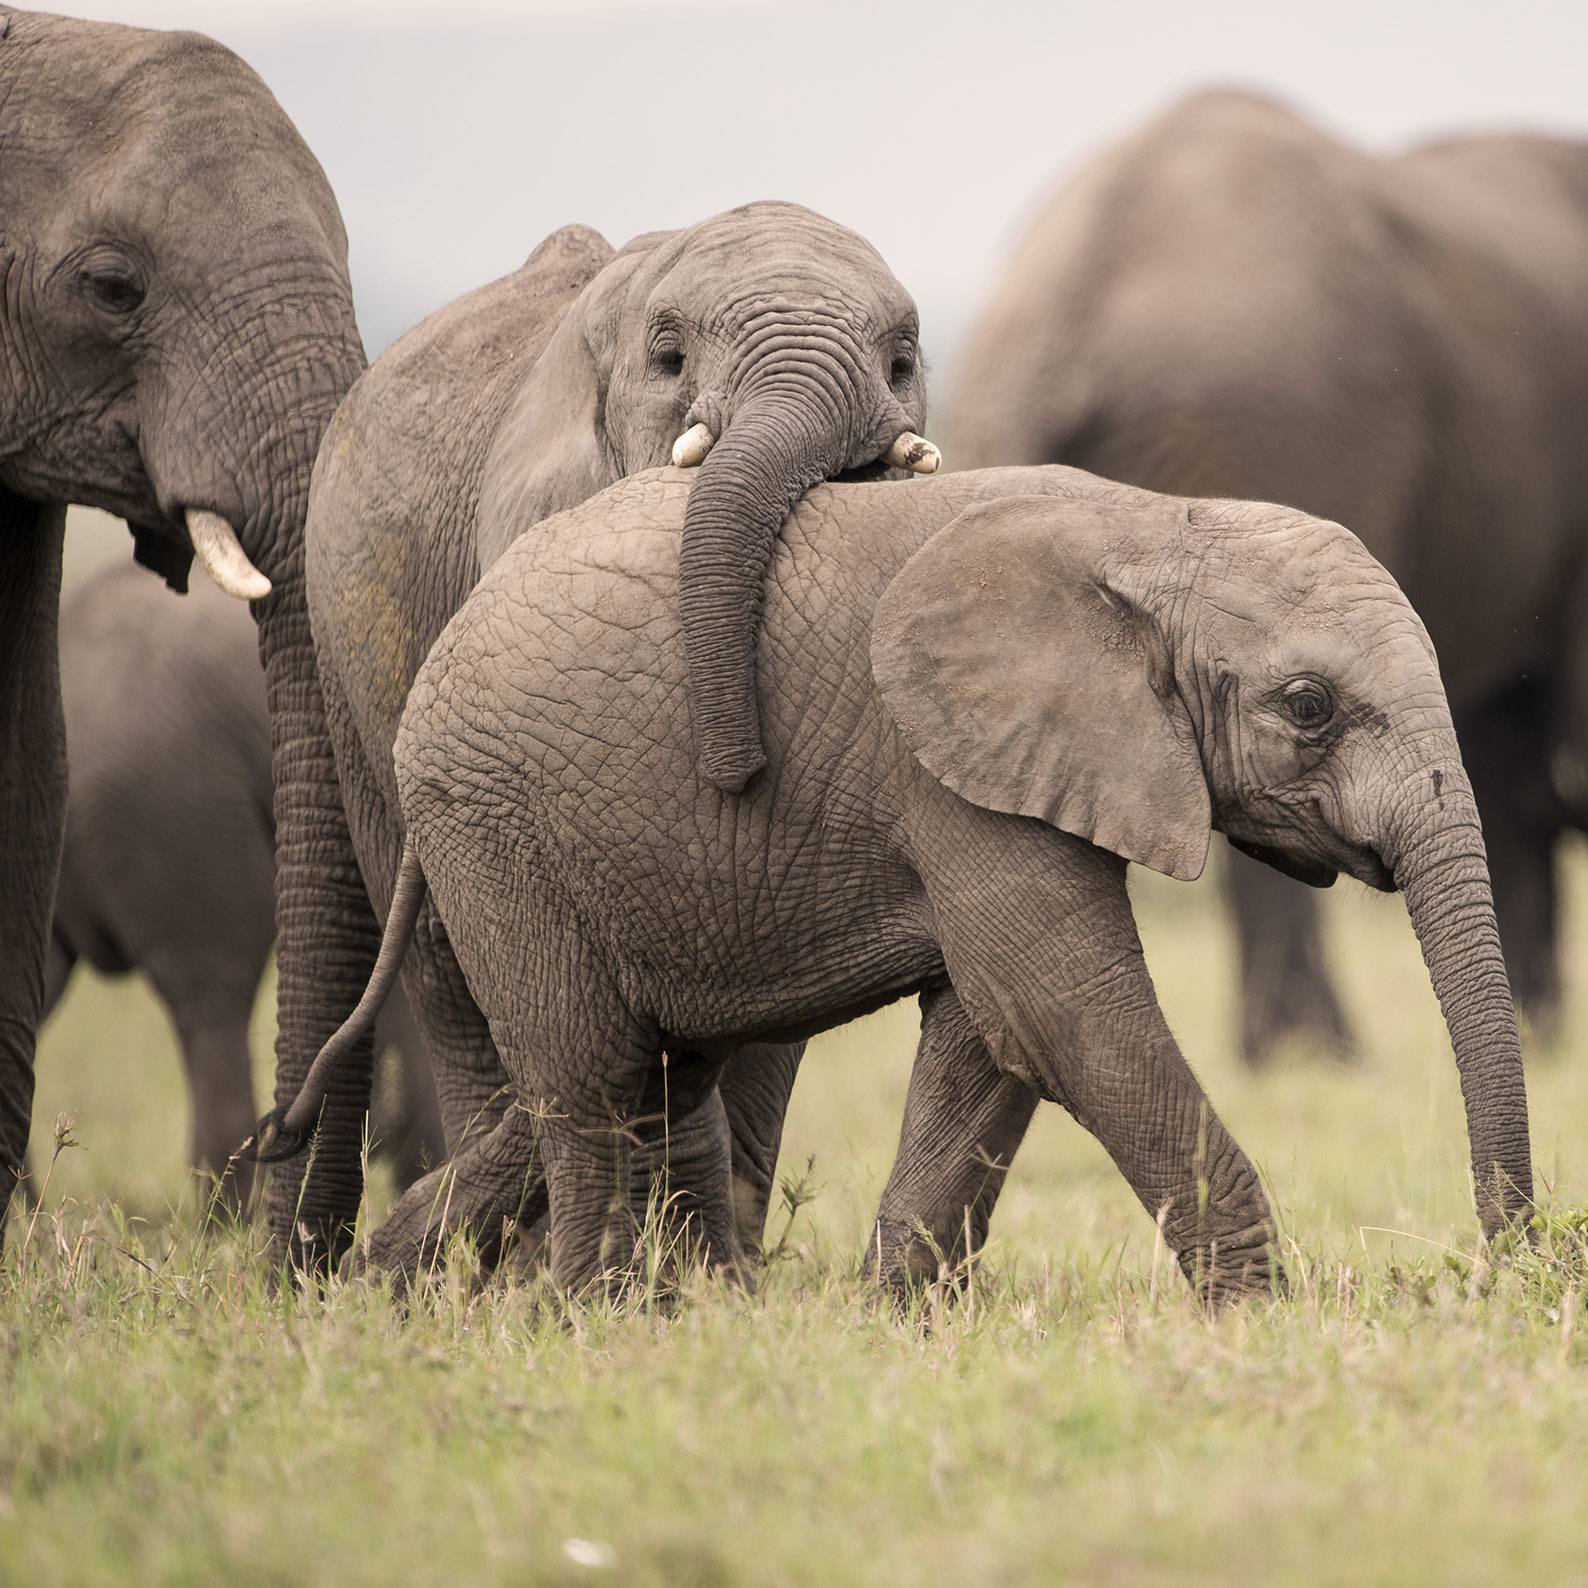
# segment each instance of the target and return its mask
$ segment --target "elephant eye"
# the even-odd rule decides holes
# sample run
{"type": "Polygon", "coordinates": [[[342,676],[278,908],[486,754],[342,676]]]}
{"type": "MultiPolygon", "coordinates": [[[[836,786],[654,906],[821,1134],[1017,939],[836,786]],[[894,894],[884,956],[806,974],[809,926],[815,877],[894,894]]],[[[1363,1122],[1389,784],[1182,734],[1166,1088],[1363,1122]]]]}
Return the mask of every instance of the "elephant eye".
{"type": "Polygon", "coordinates": [[[670,343],[665,343],[652,349],[651,364],[658,372],[670,376],[675,376],[681,373],[684,365],[684,352],[680,346],[670,343]]]}
{"type": "Polygon", "coordinates": [[[1291,720],[1299,727],[1311,732],[1324,727],[1334,716],[1334,703],[1326,689],[1316,681],[1309,679],[1299,679],[1288,684],[1282,692],[1282,703],[1291,720]]]}
{"type": "Polygon", "coordinates": [[[104,250],[95,253],[83,262],[78,273],[78,279],[83,288],[100,306],[119,314],[129,313],[141,305],[147,293],[137,264],[114,250],[104,250]]]}
{"type": "Polygon", "coordinates": [[[916,360],[913,353],[898,353],[893,358],[890,369],[890,385],[899,386],[908,383],[914,376],[916,369],[916,360]]]}

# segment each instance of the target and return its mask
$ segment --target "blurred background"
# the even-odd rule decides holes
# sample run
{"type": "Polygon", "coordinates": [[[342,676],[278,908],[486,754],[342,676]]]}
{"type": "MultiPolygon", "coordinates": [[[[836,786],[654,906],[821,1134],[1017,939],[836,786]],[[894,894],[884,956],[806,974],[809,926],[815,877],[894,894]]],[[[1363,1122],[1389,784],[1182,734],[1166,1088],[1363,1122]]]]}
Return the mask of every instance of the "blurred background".
{"type": "MultiPolygon", "coordinates": [[[[371,356],[444,301],[516,267],[548,231],[573,220],[597,226],[614,244],[761,197],[802,201],[869,236],[919,301],[925,349],[940,385],[1013,242],[1052,186],[1087,156],[1195,88],[1219,83],[1275,92],[1340,136],[1380,149],[1471,128],[1521,128],[1588,137],[1588,8],[1578,0],[1515,0],[1511,5],[1365,0],[1291,6],[1256,0],[1078,6],[1017,0],[803,3],[775,0],[447,0],[80,0],[67,8],[106,20],[199,28],[227,42],[263,75],[324,165],[347,222],[361,326],[371,356]]],[[[1365,1245],[1389,1224],[1425,1240],[1465,1240],[1473,1222],[1455,1070],[1400,902],[1343,885],[1328,900],[1327,932],[1365,1048],[1356,1066],[1296,1065],[1255,1079],[1233,1060],[1233,958],[1228,921],[1209,885],[1185,887],[1137,878],[1148,954],[1172,1023],[1226,1119],[1268,1175],[1285,1219],[1328,1245],[1365,1245]]],[[[162,1018],[148,995],[81,976],[42,1046],[34,1142],[45,1157],[56,1109],[75,1109],[86,1152],[64,1158],[56,1189],[116,1196],[150,1218],[183,1194],[183,1088],[162,1018]]],[[[914,1006],[903,1006],[823,1042],[796,1096],[784,1164],[796,1174],[814,1153],[829,1227],[846,1242],[860,1237],[890,1155],[914,1036],[914,1006]]],[[[1026,1253],[1150,1256],[1152,1229],[1096,1145],[1049,1108],[1011,1184],[1000,1236],[1026,1253]]],[[[1554,1052],[1533,1058],[1535,1147],[1546,1184],[1581,1200],[1588,1143],[1588,1066],[1568,1060],[1588,1028],[1588,865],[1578,844],[1567,881],[1567,1019],[1554,1052]]],[[[69,575],[129,550],[121,527],[77,515],[69,575]]],[[[259,1096],[268,1093],[272,1011],[268,986],[255,1022],[259,1096]]]]}
{"type": "Polygon", "coordinates": [[[596,226],[615,244],[762,197],[800,201],[867,235],[919,301],[926,352],[943,374],[1024,218],[1077,162],[1199,85],[1243,85],[1278,93],[1337,133],[1383,148],[1442,132],[1496,126],[1588,133],[1588,9],[1577,1],[1351,0],[1295,5],[1261,0],[1085,5],[1028,0],[917,0],[908,6],[861,0],[464,0],[61,0],[60,9],[109,20],[204,30],[236,49],[266,80],[324,165],[347,222],[361,326],[371,356],[439,304],[516,267],[546,233],[573,220],[596,226]]]}

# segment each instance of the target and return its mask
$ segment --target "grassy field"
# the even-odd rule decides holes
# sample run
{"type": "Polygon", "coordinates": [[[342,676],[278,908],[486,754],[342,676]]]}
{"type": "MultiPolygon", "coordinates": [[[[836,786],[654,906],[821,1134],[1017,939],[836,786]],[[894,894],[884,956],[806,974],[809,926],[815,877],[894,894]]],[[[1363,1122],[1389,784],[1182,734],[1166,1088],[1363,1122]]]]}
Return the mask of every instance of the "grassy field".
{"type": "MultiPolygon", "coordinates": [[[[42,1215],[13,1234],[0,1274],[0,1583],[880,1584],[1588,1583],[1588,1219],[1588,1054],[1588,853],[1570,864],[1570,1014],[1559,1044],[1529,1061],[1535,1149],[1549,1221],[1539,1251],[1493,1266],[1478,1256],[1455,1071],[1401,904],[1343,884],[1328,901],[1331,943],[1366,1050],[1352,1067],[1301,1055],[1257,1077],[1234,1062],[1229,936],[1211,890],[1136,878],[1139,913],[1165,1009],[1219,1110],[1264,1172],[1283,1222],[1295,1296],[1206,1321],[1154,1241],[1154,1229],[1097,1146],[1056,1109],[1044,1109],[1009,1183],[971,1298],[906,1320],[877,1305],[858,1271],[866,1227],[891,1155],[914,1034],[914,1007],[902,1005],[817,1043],[794,1100],[783,1170],[815,1195],[769,1224],[780,1252],[754,1298],[699,1283],[679,1306],[566,1310],[535,1284],[471,1289],[460,1261],[405,1314],[370,1287],[272,1296],[260,1280],[259,1235],[201,1235],[182,1171],[186,1103],[168,1029],[142,987],[80,979],[45,1035],[34,1140],[47,1161],[56,1114],[73,1116],[42,1215]]],[[[271,1035],[263,999],[255,1037],[262,1067],[271,1035]]]]}

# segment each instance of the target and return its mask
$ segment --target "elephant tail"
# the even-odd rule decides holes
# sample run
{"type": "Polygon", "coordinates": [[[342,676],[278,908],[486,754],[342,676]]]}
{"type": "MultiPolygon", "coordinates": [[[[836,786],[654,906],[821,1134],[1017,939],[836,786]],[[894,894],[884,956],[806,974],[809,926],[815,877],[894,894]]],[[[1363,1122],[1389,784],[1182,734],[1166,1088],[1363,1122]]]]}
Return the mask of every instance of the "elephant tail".
{"type": "Polygon", "coordinates": [[[294,1101],[271,1110],[237,1151],[237,1158],[260,1163],[285,1162],[300,1153],[312,1138],[332,1076],[343,1057],[373,1025],[377,1015],[394,986],[428,888],[411,835],[405,839],[394,891],[377,960],[367,987],[357,1006],[318,1053],[294,1101]]]}

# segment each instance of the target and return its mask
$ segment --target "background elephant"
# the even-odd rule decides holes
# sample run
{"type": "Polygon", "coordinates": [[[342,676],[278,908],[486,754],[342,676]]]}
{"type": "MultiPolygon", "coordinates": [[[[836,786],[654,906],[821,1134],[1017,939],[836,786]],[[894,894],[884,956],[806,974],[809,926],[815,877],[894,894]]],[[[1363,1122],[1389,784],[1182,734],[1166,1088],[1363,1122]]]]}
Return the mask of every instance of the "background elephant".
{"type": "MultiPolygon", "coordinates": [[[[177,604],[147,575],[129,565],[105,570],[74,589],[61,606],[61,680],[71,785],[46,982],[46,1014],[60,998],[79,957],[107,975],[142,969],[168,1008],[180,1045],[193,1103],[192,1163],[212,1176],[225,1176],[231,1156],[256,1119],[248,1043],[249,1020],[274,935],[275,830],[271,778],[271,726],[254,625],[244,608],[203,579],[177,604]]],[[[428,1060],[401,993],[383,1009],[375,1040],[400,1054],[400,1080],[371,1127],[403,1188],[445,1155],[428,1060]]],[[[253,1165],[239,1161],[223,1187],[234,1204],[248,1198],[253,1165]]]]}
{"type": "Polygon", "coordinates": [[[0,20],[0,267],[7,288],[0,311],[0,829],[6,833],[0,879],[0,1200],[22,1170],[32,1101],[34,1039],[44,1002],[44,966],[64,818],[66,767],[56,646],[64,503],[96,505],[129,521],[137,558],[183,589],[195,549],[234,592],[252,596],[276,724],[274,751],[280,797],[291,809],[304,776],[305,723],[321,721],[301,579],[301,534],[310,468],[326,419],[365,363],[352,312],[342,221],[321,170],[261,81],[229,52],[195,34],[166,34],[8,10],[0,20]]]}
{"type": "MultiPolygon", "coordinates": [[[[316,897],[305,904],[284,892],[282,914],[314,911],[327,928],[314,983],[325,1037],[356,1003],[374,962],[377,938],[369,902],[348,895],[361,874],[377,913],[386,915],[402,844],[391,751],[407,690],[432,643],[479,578],[519,533],[626,474],[682,457],[700,461],[704,426],[714,440],[699,466],[682,543],[679,597],[691,650],[692,724],[705,734],[705,765],[714,784],[738,787],[760,754],[754,704],[751,664],[763,572],[785,514],[804,489],[830,474],[880,475],[902,439],[918,453],[926,406],[915,305],[875,251],[856,234],[795,205],[761,202],[674,232],[643,235],[616,253],[592,230],[570,226],[543,242],[520,271],[449,306],[401,339],[360,382],[329,430],[314,477],[307,538],[311,615],[329,722],[340,795],[331,786],[300,829],[283,826],[280,845],[316,897]],[[733,724],[729,761],[714,759],[706,723],[733,724]],[[327,812],[344,804],[348,828],[332,834],[327,812]],[[365,932],[362,954],[341,952],[350,931],[365,932]]],[[[436,1060],[442,1115],[453,1146],[469,1128],[489,1131],[505,1102],[505,1071],[438,921],[426,917],[406,973],[409,997],[436,1060]]],[[[368,1092],[367,1056],[353,1056],[329,1098],[307,1190],[283,1172],[272,1189],[272,1229],[310,1263],[344,1247],[359,1201],[357,1139],[368,1092]]],[[[727,1090],[748,1221],[754,1224],[769,1192],[784,1108],[800,1049],[759,1056],[727,1090]]],[[[319,1042],[281,1050],[277,1101],[295,1097],[319,1042]]]]}
{"type": "MultiPolygon", "coordinates": [[[[1535,1016],[1551,1019],[1558,999],[1551,848],[1564,825],[1585,822],[1584,779],[1558,774],[1584,765],[1584,695],[1573,687],[1588,624],[1588,145],[1525,136],[1462,138],[1379,159],[1344,146],[1277,105],[1244,94],[1215,93],[1193,98],[1083,170],[1051,199],[1020,246],[968,344],[947,406],[955,465],[1067,463],[1162,491],[1278,500],[1349,525],[1399,579],[1434,639],[1492,859],[1496,905],[1514,990],[1535,1016]]],[[[1301,892],[1237,859],[1230,871],[1240,920],[1247,1057],[1260,1060],[1290,1030],[1341,1038],[1346,1026],[1325,975],[1315,907],[1301,892]]]]}
{"type": "Polygon", "coordinates": [[[727,803],[695,764],[675,592],[689,480],[666,470],[627,482],[517,541],[484,576],[418,672],[394,751],[407,843],[393,942],[413,919],[419,876],[502,1051],[516,1104],[404,1197],[369,1249],[375,1263],[410,1273],[448,1224],[469,1227],[489,1252],[506,1227],[549,1206],[555,1278],[573,1287],[626,1260],[648,1186],[613,1204],[634,1144],[667,1143],[669,1167],[717,1260],[737,1257],[722,1114],[710,1081],[742,1043],[800,1038],[920,988],[927,993],[922,1055],[940,1084],[916,1084],[879,1240],[909,1230],[906,1210],[951,1241],[965,1221],[966,1178],[1008,1158],[1040,1090],[1102,1140],[1194,1282],[1210,1296],[1267,1285],[1277,1260],[1268,1205],[1251,1164],[1218,1122],[1159,1011],[1124,888],[1126,859],[1189,880],[1202,870],[1211,828],[1318,886],[1344,871],[1377,889],[1403,889],[1458,1056],[1484,1230],[1521,1214],[1532,1196],[1526,1105],[1515,1017],[1497,938],[1479,826],[1427,635],[1399,588],[1348,531],[1284,507],[1161,497],[1064,468],[958,474],[924,483],[816,488],[786,524],[766,592],[762,701],[769,768],[739,800],[727,803]]]}

